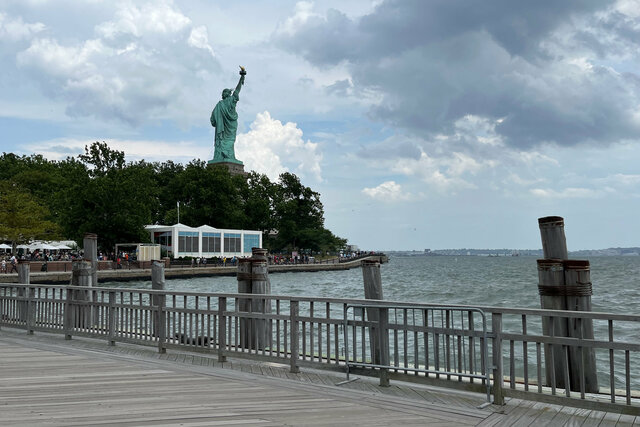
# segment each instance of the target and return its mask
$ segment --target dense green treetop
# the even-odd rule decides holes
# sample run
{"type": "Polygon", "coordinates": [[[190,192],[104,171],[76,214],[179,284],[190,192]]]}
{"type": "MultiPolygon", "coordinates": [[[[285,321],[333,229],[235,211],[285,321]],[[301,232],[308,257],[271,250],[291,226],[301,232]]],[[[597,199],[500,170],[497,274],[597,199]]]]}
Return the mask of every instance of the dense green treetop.
{"type": "Polygon", "coordinates": [[[13,218],[27,216],[15,210],[8,212],[7,204],[0,203],[0,239],[20,242],[55,235],[81,242],[83,234],[89,232],[98,234],[100,247],[108,251],[117,243],[148,241],[149,236],[143,226],[150,224],[173,224],[178,222],[178,202],[180,206],[180,222],[193,227],[206,224],[219,228],[263,230],[263,244],[273,252],[297,250],[320,251],[337,251],[347,242],[324,228],[324,214],[320,194],[303,185],[295,174],[283,173],[275,184],[265,175],[252,172],[245,176],[231,176],[225,167],[209,166],[202,160],[193,160],[185,166],[171,161],[150,163],[144,161],[126,162],[124,153],[110,148],[106,143],[96,142],[85,148],[85,154],[59,161],[50,161],[39,155],[17,156],[11,152],[0,155],[0,182],[4,183],[0,195],[20,201],[22,208],[34,212],[28,218],[36,223],[18,225],[13,218]]]}
{"type": "Polygon", "coordinates": [[[15,182],[7,181],[0,181],[0,235],[5,240],[11,242],[14,253],[18,244],[25,243],[33,239],[53,239],[59,236],[59,226],[55,223],[47,219],[50,215],[48,209],[36,201],[29,191],[22,188],[15,182]]]}

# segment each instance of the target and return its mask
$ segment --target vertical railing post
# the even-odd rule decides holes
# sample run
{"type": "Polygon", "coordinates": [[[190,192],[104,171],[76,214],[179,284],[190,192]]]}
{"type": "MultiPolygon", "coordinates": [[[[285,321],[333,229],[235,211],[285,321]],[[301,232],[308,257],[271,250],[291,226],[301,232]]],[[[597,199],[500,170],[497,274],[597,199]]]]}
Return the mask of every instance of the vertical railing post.
{"type": "Polygon", "coordinates": [[[219,297],[218,306],[218,317],[219,315],[218,323],[218,361],[222,363],[222,362],[226,362],[225,347],[226,349],[226,341],[227,317],[225,313],[227,310],[227,301],[226,297],[219,297]]]}
{"type": "Polygon", "coordinates": [[[492,333],[493,337],[492,342],[493,377],[493,385],[494,405],[504,405],[503,386],[503,367],[502,344],[502,313],[493,313],[492,315],[492,333]]]}
{"type": "Polygon", "coordinates": [[[298,322],[299,314],[299,301],[291,300],[290,303],[290,343],[291,347],[290,362],[290,373],[299,373],[300,371],[298,366],[299,354],[299,320],[298,322]]]}
{"type": "MultiPolygon", "coordinates": [[[[389,346],[388,323],[389,308],[385,307],[380,307],[378,310],[378,317],[379,321],[378,326],[378,330],[379,334],[378,339],[380,355],[379,356],[379,362],[381,366],[389,366],[389,346]]],[[[390,387],[388,372],[388,368],[380,368],[380,379],[379,385],[383,387],[390,387]]]]}
{"type": "Polygon", "coordinates": [[[109,291],[108,298],[108,344],[111,346],[115,346],[116,322],[116,312],[115,314],[116,306],[115,308],[116,300],[116,295],[115,291],[109,291]]]}
{"type": "Polygon", "coordinates": [[[74,290],[67,287],[66,292],[66,302],[64,306],[64,320],[63,327],[65,336],[65,340],[71,340],[72,336],[72,333],[74,317],[72,303],[74,290]]]}

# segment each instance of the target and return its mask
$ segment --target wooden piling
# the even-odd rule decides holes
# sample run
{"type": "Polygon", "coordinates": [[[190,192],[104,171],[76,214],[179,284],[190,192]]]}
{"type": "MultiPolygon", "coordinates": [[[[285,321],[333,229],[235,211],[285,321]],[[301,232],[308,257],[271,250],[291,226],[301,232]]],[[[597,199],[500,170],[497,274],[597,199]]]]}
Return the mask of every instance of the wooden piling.
{"type": "MultiPolygon", "coordinates": [[[[158,338],[158,348],[161,353],[165,352],[164,344],[165,340],[164,331],[165,327],[164,318],[164,314],[165,296],[160,294],[152,294],[151,299],[151,305],[157,309],[153,313],[152,320],[153,336],[158,338]]],[[[152,285],[152,289],[163,291],[165,290],[165,278],[164,263],[154,261],[151,267],[152,285]]]]}
{"type": "MultiPolygon", "coordinates": [[[[542,260],[537,260],[539,282],[538,286],[541,308],[553,310],[566,310],[564,291],[564,270],[562,260],[544,259],[542,260]]],[[[564,352],[561,345],[554,345],[546,344],[544,347],[545,368],[546,367],[545,373],[546,385],[550,386],[555,383],[555,387],[561,388],[565,388],[565,379],[564,352]]],[[[550,317],[544,316],[542,320],[543,335],[548,336],[567,337],[567,319],[563,317],[550,317]]]]}
{"type": "MultiPolygon", "coordinates": [[[[376,261],[363,260],[362,266],[364,289],[365,299],[378,300],[383,300],[382,284],[380,272],[380,263],[376,261]]],[[[367,319],[371,324],[369,331],[370,350],[373,364],[381,364],[381,354],[381,350],[386,347],[381,345],[380,340],[382,336],[377,326],[379,322],[379,309],[375,308],[366,308],[367,319]]]]}
{"type": "MultiPolygon", "coordinates": [[[[585,260],[565,260],[564,265],[564,273],[566,292],[566,302],[568,311],[592,311],[591,301],[592,289],[589,261],[585,260]]],[[[569,357],[571,390],[592,393],[598,392],[597,370],[594,349],[572,346],[569,350],[569,357]],[[580,387],[584,380],[584,388],[580,387]]],[[[586,339],[594,339],[593,319],[578,318],[568,318],[568,336],[573,338],[586,339]]]]}
{"type": "MultiPolygon", "coordinates": [[[[538,260],[538,273],[539,281],[538,286],[541,308],[553,310],[567,310],[564,288],[564,271],[562,261],[568,258],[568,253],[564,228],[564,218],[557,216],[540,217],[538,221],[543,249],[544,260],[538,260]]],[[[565,388],[566,368],[564,361],[564,351],[562,345],[545,345],[545,373],[546,385],[559,388],[565,388]]],[[[543,334],[547,336],[567,337],[567,318],[552,318],[546,317],[542,319],[543,325],[543,334]]]]}
{"type": "MultiPolygon", "coordinates": [[[[19,260],[17,265],[18,275],[18,283],[26,285],[30,285],[30,264],[28,260],[23,260],[19,260]]],[[[27,325],[28,319],[28,302],[25,300],[18,303],[18,318],[27,325]]],[[[22,287],[18,289],[17,296],[20,298],[26,298],[27,294],[27,288],[22,287]]]]}
{"type": "MultiPolygon", "coordinates": [[[[538,219],[545,260],[538,260],[539,282],[539,291],[541,299],[541,308],[574,311],[591,311],[591,285],[588,261],[569,260],[564,229],[564,221],[562,217],[550,216],[538,219]]],[[[588,392],[598,392],[594,350],[575,346],[570,347],[566,358],[564,349],[558,355],[558,346],[545,346],[546,381],[548,385],[573,391],[588,392]],[[553,347],[551,351],[546,350],[553,347]]],[[[593,324],[591,319],[576,318],[552,319],[543,319],[543,334],[561,337],[593,338],[593,324]]]]}
{"type": "MultiPolygon", "coordinates": [[[[267,250],[262,248],[252,248],[251,281],[251,289],[253,294],[271,294],[271,289],[268,273],[267,250]]],[[[267,319],[253,319],[252,325],[255,336],[255,349],[264,349],[271,346],[271,322],[267,319]]],[[[271,300],[267,299],[253,299],[251,303],[251,311],[254,313],[267,314],[271,313],[271,300]]]]}
{"type": "MultiPolygon", "coordinates": [[[[238,293],[252,293],[251,284],[252,286],[251,271],[252,260],[248,258],[239,259],[237,270],[237,285],[238,293]]],[[[244,349],[251,349],[250,343],[253,342],[250,335],[251,334],[250,321],[252,319],[244,318],[240,318],[239,323],[240,347],[244,349]]],[[[246,298],[238,298],[238,312],[247,313],[251,311],[251,300],[246,298]]]]}
{"type": "MultiPolygon", "coordinates": [[[[97,245],[97,234],[89,233],[85,233],[83,239],[84,259],[90,262],[91,266],[91,274],[92,278],[91,283],[88,287],[94,287],[98,286],[98,268],[97,245]]],[[[93,324],[97,324],[99,320],[99,312],[97,307],[90,306],[89,310],[92,321],[93,324]]],[[[92,291],[87,291],[88,301],[92,302],[97,300],[97,295],[92,291]]]]}
{"type": "Polygon", "coordinates": [[[98,268],[97,245],[97,235],[92,233],[86,233],[83,239],[84,259],[91,263],[92,273],[92,286],[97,286],[98,280],[97,272],[98,268]]]}
{"type": "Polygon", "coordinates": [[[549,216],[547,217],[539,218],[538,220],[542,243],[544,258],[547,259],[558,259],[563,260],[568,259],[568,253],[566,243],[566,239],[564,231],[564,218],[557,216],[549,216]]]}
{"type": "MultiPolygon", "coordinates": [[[[91,262],[86,260],[74,260],[72,263],[72,275],[70,285],[75,286],[84,287],[88,289],[80,291],[76,290],[71,292],[73,298],[80,303],[75,310],[75,321],[74,327],[83,329],[90,327],[92,318],[91,313],[91,307],[82,303],[83,302],[87,303],[91,301],[91,297],[89,288],[91,288],[93,279],[91,262]]],[[[67,307],[67,309],[74,309],[73,307],[67,307]]]]}

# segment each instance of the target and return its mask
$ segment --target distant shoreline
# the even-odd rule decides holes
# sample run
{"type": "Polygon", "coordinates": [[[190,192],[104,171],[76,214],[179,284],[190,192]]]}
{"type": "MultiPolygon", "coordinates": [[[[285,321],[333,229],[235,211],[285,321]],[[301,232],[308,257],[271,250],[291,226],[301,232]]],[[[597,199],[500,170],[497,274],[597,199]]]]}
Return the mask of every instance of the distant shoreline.
{"type": "MultiPolygon", "coordinates": [[[[408,250],[384,251],[391,256],[531,256],[540,258],[544,257],[542,249],[477,249],[460,248],[462,249],[439,249],[435,250],[425,249],[424,251],[408,250]]],[[[573,258],[591,256],[640,256],[640,247],[626,247],[624,248],[590,249],[586,250],[569,251],[569,255],[573,258]]]]}

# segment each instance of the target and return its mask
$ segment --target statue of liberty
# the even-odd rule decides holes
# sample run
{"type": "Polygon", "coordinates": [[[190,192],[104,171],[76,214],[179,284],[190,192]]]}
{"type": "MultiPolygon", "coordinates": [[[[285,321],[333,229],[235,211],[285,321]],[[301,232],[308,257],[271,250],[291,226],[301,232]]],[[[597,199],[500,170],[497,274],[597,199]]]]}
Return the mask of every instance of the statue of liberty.
{"type": "Polygon", "coordinates": [[[238,116],[236,110],[236,105],[239,100],[239,93],[244,82],[246,73],[244,67],[240,66],[240,79],[234,91],[230,89],[224,89],[222,93],[222,98],[216,105],[212,112],[210,120],[213,127],[215,127],[214,158],[208,163],[236,163],[242,165],[241,161],[235,158],[234,147],[236,136],[238,116]]]}

